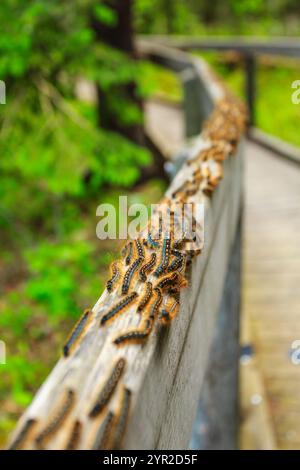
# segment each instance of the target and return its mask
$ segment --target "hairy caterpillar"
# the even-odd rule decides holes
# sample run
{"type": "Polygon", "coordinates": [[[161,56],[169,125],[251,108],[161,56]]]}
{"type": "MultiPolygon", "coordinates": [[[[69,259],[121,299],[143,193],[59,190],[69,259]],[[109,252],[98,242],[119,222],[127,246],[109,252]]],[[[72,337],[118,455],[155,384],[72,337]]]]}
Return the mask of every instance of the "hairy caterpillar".
{"type": "Polygon", "coordinates": [[[89,413],[89,417],[95,417],[99,415],[101,411],[102,411],[109,401],[123,373],[126,363],[125,359],[120,358],[114,366],[112,371],[100,393],[95,403],[91,409],[89,413]]]}
{"type": "Polygon", "coordinates": [[[129,413],[132,393],[130,389],[124,387],[122,397],[119,414],[114,433],[113,449],[118,449],[121,447],[122,441],[125,431],[128,420],[129,413]]]}
{"type": "Polygon", "coordinates": [[[159,277],[165,270],[169,263],[170,253],[171,242],[170,238],[164,238],[161,253],[161,260],[159,265],[153,274],[157,277],[159,277]]]}
{"type": "Polygon", "coordinates": [[[159,308],[162,302],[162,293],[159,288],[155,288],[156,297],[153,303],[149,307],[149,313],[143,323],[141,328],[130,330],[124,333],[119,336],[114,340],[114,344],[119,345],[129,342],[139,342],[143,341],[148,337],[152,330],[154,320],[159,310],[159,308]]]}
{"type": "Polygon", "coordinates": [[[48,423],[45,427],[38,435],[35,440],[36,443],[39,448],[42,448],[45,441],[49,439],[59,428],[67,417],[71,410],[74,404],[75,400],[75,394],[73,390],[70,389],[65,392],[65,396],[63,400],[61,405],[57,409],[53,417],[51,417],[48,423]]]}
{"type": "Polygon", "coordinates": [[[164,288],[169,286],[177,282],[179,276],[177,272],[167,275],[157,283],[156,288],[160,289],[164,289],[164,288]]]}
{"type": "Polygon", "coordinates": [[[137,308],[137,311],[140,312],[143,310],[150,300],[152,295],[152,283],[147,281],[145,293],[140,302],[137,308]]]}
{"type": "Polygon", "coordinates": [[[176,250],[172,250],[172,254],[176,257],[175,258],[169,266],[168,265],[167,272],[171,272],[181,268],[184,262],[185,258],[183,254],[176,250]]]}
{"type": "Polygon", "coordinates": [[[114,285],[118,280],[120,278],[121,274],[118,264],[118,261],[116,261],[111,264],[111,278],[108,280],[106,285],[108,292],[111,292],[113,289],[114,285]]]}
{"type": "Polygon", "coordinates": [[[104,450],[109,448],[109,445],[111,440],[111,436],[114,425],[114,415],[113,413],[109,411],[100,426],[97,432],[92,448],[92,450],[104,450]]]}
{"type": "Polygon", "coordinates": [[[82,430],[82,423],[78,420],[76,420],[73,426],[68,442],[66,446],[66,450],[75,450],[78,446],[79,441],[81,436],[82,430]]]}
{"type": "Polygon", "coordinates": [[[36,420],[31,418],[27,420],[21,429],[18,434],[8,448],[8,450],[17,450],[22,448],[29,434],[33,427],[37,422],[36,420]]]}
{"type": "Polygon", "coordinates": [[[121,313],[122,310],[135,300],[138,295],[136,292],[133,292],[123,299],[113,307],[102,317],[100,321],[100,325],[103,325],[108,321],[114,318],[117,314],[121,313]]]}
{"type": "Polygon", "coordinates": [[[158,243],[155,239],[154,241],[153,239],[150,232],[149,231],[145,242],[143,243],[146,245],[150,247],[151,248],[159,248],[160,246],[159,241],[158,243]]]}
{"type": "Polygon", "coordinates": [[[137,258],[128,269],[125,274],[123,279],[122,290],[122,295],[127,294],[130,286],[130,283],[132,279],[135,272],[143,261],[143,258],[137,258]]]}
{"type": "Polygon", "coordinates": [[[120,345],[125,344],[128,342],[136,342],[138,343],[144,341],[149,335],[152,330],[152,321],[148,319],[143,323],[143,327],[133,330],[131,330],[122,334],[116,338],[115,337],[114,344],[116,345],[120,345]]]}
{"type": "Polygon", "coordinates": [[[65,357],[67,357],[77,344],[80,339],[84,333],[92,317],[93,312],[89,309],[86,309],[83,314],[74,327],[69,336],[66,343],[63,348],[63,353],[65,357]]]}
{"type": "Polygon", "coordinates": [[[156,253],[152,253],[152,254],[149,261],[147,262],[140,268],[139,275],[141,282],[145,282],[147,278],[146,273],[150,271],[154,267],[157,258],[156,253]]]}
{"type": "Polygon", "coordinates": [[[133,243],[134,242],[130,241],[127,246],[127,251],[128,253],[125,259],[125,264],[128,265],[132,262],[131,261],[133,254],[133,243]]]}
{"type": "Polygon", "coordinates": [[[163,299],[161,289],[157,287],[155,287],[154,290],[156,294],[156,298],[151,308],[149,319],[152,321],[154,319],[158,312],[163,299]]]}
{"type": "Polygon", "coordinates": [[[139,258],[144,258],[145,256],[145,251],[142,243],[139,239],[135,239],[135,245],[138,259],[139,258]]]}

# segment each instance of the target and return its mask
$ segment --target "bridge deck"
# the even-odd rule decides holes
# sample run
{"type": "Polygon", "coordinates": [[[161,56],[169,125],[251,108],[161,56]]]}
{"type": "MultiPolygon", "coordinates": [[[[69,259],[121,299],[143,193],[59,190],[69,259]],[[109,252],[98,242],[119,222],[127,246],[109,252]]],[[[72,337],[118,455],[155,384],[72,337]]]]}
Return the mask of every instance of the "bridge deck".
{"type": "MultiPolygon", "coordinates": [[[[299,390],[300,366],[293,365],[289,355],[292,342],[300,338],[300,199],[300,168],[286,160],[278,158],[255,144],[248,142],[246,150],[244,243],[243,252],[243,286],[242,343],[252,346],[254,354],[251,360],[242,362],[241,371],[241,421],[240,446],[245,449],[266,448],[294,449],[300,447],[300,405],[299,390]]],[[[179,146],[178,131],[182,139],[183,132],[179,125],[181,113],[180,108],[170,107],[162,113],[162,105],[152,102],[147,105],[147,120],[150,132],[158,126],[160,138],[165,134],[167,142],[172,139],[179,146]],[[176,136],[172,137],[172,132],[176,132],[176,136]]]]}
{"type": "MultiPolygon", "coordinates": [[[[246,192],[244,238],[243,301],[244,335],[252,341],[256,358],[255,362],[259,379],[256,387],[261,389],[253,392],[249,399],[260,405],[260,394],[266,403],[265,415],[273,430],[273,445],[278,448],[289,449],[300,447],[300,408],[299,389],[300,367],[292,364],[289,354],[292,342],[300,338],[300,245],[299,241],[300,221],[300,168],[284,159],[277,158],[269,152],[254,144],[248,143],[246,154],[246,192]]],[[[249,415],[257,413],[250,410],[258,406],[244,402],[244,439],[241,444],[247,447],[253,445],[249,441],[249,415]]],[[[242,384],[244,390],[247,385],[251,388],[251,384],[242,384]]]]}

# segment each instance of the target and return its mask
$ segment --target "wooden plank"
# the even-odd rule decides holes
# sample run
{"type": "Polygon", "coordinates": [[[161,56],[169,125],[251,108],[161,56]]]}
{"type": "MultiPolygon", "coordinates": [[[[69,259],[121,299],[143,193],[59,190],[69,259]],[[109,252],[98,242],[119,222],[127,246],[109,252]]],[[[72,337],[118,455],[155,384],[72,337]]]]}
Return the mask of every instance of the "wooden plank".
{"type": "Polygon", "coordinates": [[[300,176],[299,167],[285,159],[277,158],[272,153],[249,141],[246,151],[246,186],[244,259],[243,292],[243,318],[250,324],[251,334],[251,342],[255,354],[251,362],[242,366],[242,400],[243,418],[241,430],[241,448],[265,448],[298,449],[300,445],[300,431],[299,420],[300,406],[298,390],[299,366],[292,364],[290,356],[292,342],[298,338],[300,301],[298,293],[300,269],[299,223],[300,219],[300,176]],[[257,406],[251,402],[252,395],[262,397],[257,406]]]}
{"type": "Polygon", "coordinates": [[[249,133],[249,137],[255,142],[269,150],[278,155],[286,158],[295,163],[300,163],[300,152],[299,148],[282,140],[277,137],[268,134],[257,128],[251,128],[249,133]]]}

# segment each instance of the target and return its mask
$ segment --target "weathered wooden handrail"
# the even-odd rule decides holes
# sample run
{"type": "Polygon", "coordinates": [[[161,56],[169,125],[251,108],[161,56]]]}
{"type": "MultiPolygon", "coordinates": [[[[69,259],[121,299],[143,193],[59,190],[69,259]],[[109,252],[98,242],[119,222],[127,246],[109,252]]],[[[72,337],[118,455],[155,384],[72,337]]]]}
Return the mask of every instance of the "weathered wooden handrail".
{"type": "MultiPolygon", "coordinates": [[[[198,79],[193,83],[202,83],[207,91],[206,101],[214,106],[203,132],[185,151],[188,160],[176,175],[161,204],[162,211],[168,211],[170,201],[179,204],[188,202],[204,204],[205,226],[200,223],[198,236],[205,241],[201,255],[193,259],[190,268],[175,272],[173,289],[180,278],[179,288],[183,283],[182,273],[188,277],[188,285],[180,294],[180,312],[169,326],[163,326],[162,316],[155,316],[147,333],[147,339],[140,344],[116,344],[115,340],[124,330],[140,328],[141,317],[133,301],[110,325],[106,320],[111,308],[124,298],[119,287],[111,292],[105,290],[91,311],[84,316],[65,347],[65,357],[61,358],[21,419],[8,447],[14,449],[118,448],[122,445],[126,449],[163,449],[186,448],[190,439],[199,396],[207,366],[229,260],[240,216],[242,188],[241,134],[244,128],[244,116],[239,104],[227,95],[203,62],[164,48],[160,55],[173,60],[185,61],[198,79]],[[218,186],[223,168],[224,176],[222,183],[218,186]]],[[[142,296],[146,285],[136,276],[129,291],[142,296]]],[[[167,305],[171,294],[157,287],[157,296],[162,295],[163,305],[167,305]]],[[[155,253],[160,257],[161,249],[155,248],[144,247],[147,256],[155,253]]],[[[150,272],[147,281],[157,286],[161,279],[150,272]]],[[[127,269],[124,258],[120,263],[121,270],[127,269]]],[[[187,260],[189,253],[182,249],[183,260],[187,260]]],[[[158,57],[160,52],[156,48],[151,51],[158,57]]],[[[200,112],[198,125],[203,120],[200,112]]],[[[195,106],[200,106],[200,102],[195,101],[195,106]]],[[[141,239],[147,235],[143,231],[141,239]]]]}
{"type": "MultiPolygon", "coordinates": [[[[237,52],[243,59],[244,63],[245,77],[245,99],[247,103],[249,116],[248,122],[251,127],[255,126],[256,120],[256,63],[258,55],[268,55],[289,57],[297,59],[300,59],[300,42],[299,38],[288,38],[284,37],[270,38],[230,37],[202,37],[197,38],[193,37],[185,37],[151,36],[151,41],[155,43],[164,44],[167,46],[177,48],[183,51],[204,50],[224,52],[231,51],[237,52]]],[[[293,150],[290,154],[288,147],[284,148],[278,148],[278,154],[295,160],[293,150]]],[[[263,136],[258,142],[264,146],[266,141],[263,136]]],[[[272,145],[272,150],[276,152],[276,145],[272,145]]],[[[256,140],[258,140],[258,133],[256,133],[256,140]]],[[[251,137],[251,129],[249,134],[251,137]]]]}

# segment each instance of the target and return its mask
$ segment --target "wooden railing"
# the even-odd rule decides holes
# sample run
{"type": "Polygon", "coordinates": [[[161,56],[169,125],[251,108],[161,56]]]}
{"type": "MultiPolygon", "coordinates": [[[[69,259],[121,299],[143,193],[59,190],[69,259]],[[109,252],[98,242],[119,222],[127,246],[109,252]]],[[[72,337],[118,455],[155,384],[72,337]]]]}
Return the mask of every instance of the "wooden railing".
{"type": "MultiPolygon", "coordinates": [[[[172,275],[172,284],[167,290],[158,283],[166,276],[158,277],[151,271],[147,279],[156,289],[157,298],[151,306],[152,317],[138,313],[136,298],[111,322],[107,321],[113,307],[125,298],[121,291],[125,278],[111,292],[105,290],[91,311],[84,315],[65,345],[64,353],[20,421],[7,446],[12,449],[89,449],[112,448],[139,449],[185,449],[189,444],[200,398],[206,413],[206,442],[199,442],[199,447],[207,447],[210,433],[218,436],[220,446],[235,447],[236,439],[239,296],[240,287],[239,248],[242,201],[242,186],[244,114],[240,104],[227,94],[203,61],[174,50],[149,43],[139,42],[140,53],[179,72],[185,91],[185,111],[188,136],[197,135],[182,152],[186,160],[174,178],[160,206],[163,213],[169,210],[169,203],[204,203],[204,218],[199,226],[199,236],[202,241],[205,233],[204,246],[200,253],[181,249],[181,266],[172,275]],[[180,307],[175,319],[166,322],[161,310],[152,308],[161,295],[163,305],[168,306],[173,290],[180,290],[180,307]],[[136,342],[119,343],[115,340],[127,330],[143,333],[135,336],[136,342]],[[187,267],[186,262],[190,258],[192,263],[187,267]],[[214,418],[216,412],[219,417],[218,423],[214,418]]],[[[137,292],[137,300],[142,298],[145,286],[137,274],[132,280],[129,292],[137,292]]],[[[145,259],[155,254],[159,264],[163,253],[162,248],[147,247],[143,247],[145,259]]],[[[119,260],[120,273],[128,269],[126,258],[119,260]]],[[[142,232],[140,238],[146,238],[146,232],[142,232]]],[[[170,269],[168,263],[163,269],[170,269]]]]}
{"type": "MultiPolygon", "coordinates": [[[[286,57],[300,60],[300,40],[297,38],[273,38],[229,37],[213,37],[193,38],[185,37],[175,38],[168,36],[151,36],[152,42],[185,51],[212,51],[225,52],[232,51],[238,54],[243,65],[244,75],[244,95],[248,110],[248,137],[276,154],[287,158],[296,163],[300,164],[300,151],[297,147],[287,143],[256,128],[257,121],[256,116],[257,84],[257,62],[259,57],[266,56],[286,57]]],[[[292,81],[288,86],[292,86],[292,81]]],[[[291,87],[291,95],[293,90],[291,87]]]]}

